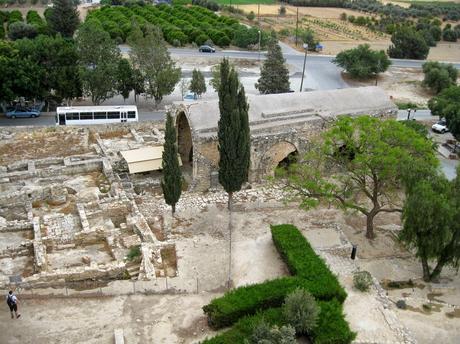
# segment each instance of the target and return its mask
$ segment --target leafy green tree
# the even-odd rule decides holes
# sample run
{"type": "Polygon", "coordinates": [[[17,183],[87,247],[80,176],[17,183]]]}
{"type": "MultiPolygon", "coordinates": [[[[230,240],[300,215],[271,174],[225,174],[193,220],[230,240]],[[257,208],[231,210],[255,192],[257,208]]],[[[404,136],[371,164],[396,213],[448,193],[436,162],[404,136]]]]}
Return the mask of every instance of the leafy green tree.
{"type": "Polygon", "coordinates": [[[373,77],[377,77],[378,74],[386,71],[391,64],[389,59],[383,50],[377,51],[372,51],[368,44],[359,45],[358,47],[340,52],[332,62],[341,67],[354,78],[363,79],[373,77]]]}
{"type": "Polygon", "coordinates": [[[62,36],[67,37],[73,37],[74,34],[80,22],[79,19],[79,14],[76,6],[74,1],[70,0],[53,0],[53,5],[52,10],[50,14],[47,18],[49,24],[52,30],[57,33],[61,33],[62,36]]]}
{"type": "Polygon", "coordinates": [[[32,38],[36,37],[38,33],[36,28],[32,25],[22,22],[15,22],[11,24],[10,23],[8,31],[8,35],[11,40],[15,40],[25,38],[32,38]]]}
{"type": "Polygon", "coordinates": [[[295,328],[296,333],[301,334],[311,334],[317,325],[320,309],[312,295],[306,290],[298,288],[290,294],[286,296],[285,302],[283,306],[283,313],[284,317],[289,324],[295,328]]]}
{"type": "Polygon", "coordinates": [[[441,118],[446,118],[447,126],[455,138],[460,142],[460,86],[452,86],[447,88],[442,91],[436,96],[429,100],[428,106],[431,111],[432,115],[437,116],[441,118]]]}
{"type": "Polygon", "coordinates": [[[456,32],[453,29],[449,28],[448,29],[444,29],[442,32],[442,37],[444,41],[452,42],[456,42],[458,37],[457,36],[456,32]]]}
{"type": "Polygon", "coordinates": [[[181,195],[182,179],[182,175],[178,158],[178,150],[176,142],[176,131],[171,114],[168,111],[166,118],[165,140],[163,153],[162,156],[162,163],[163,177],[161,183],[165,202],[172,207],[172,213],[174,216],[176,205],[181,195]]]}
{"type": "Polygon", "coordinates": [[[451,64],[445,64],[437,62],[430,62],[423,63],[423,70],[425,77],[424,76],[423,84],[428,87],[436,93],[438,93],[444,89],[456,84],[458,74],[458,70],[451,64]]]}
{"type": "Polygon", "coordinates": [[[98,105],[114,95],[116,91],[118,63],[121,57],[120,52],[118,48],[107,32],[105,32],[100,24],[94,21],[88,21],[78,29],[76,40],[79,54],[80,76],[83,88],[85,94],[90,96],[93,104],[98,105]]]}
{"type": "Polygon", "coordinates": [[[220,158],[219,159],[219,181],[228,194],[228,207],[231,211],[232,197],[234,192],[240,190],[243,183],[248,180],[248,174],[250,163],[250,134],[248,114],[248,106],[245,94],[244,87],[239,83],[238,76],[234,68],[230,68],[228,60],[224,59],[221,64],[220,71],[219,105],[220,117],[218,124],[218,146],[220,158]]]}
{"type": "Polygon", "coordinates": [[[138,69],[133,69],[133,82],[134,98],[136,103],[137,101],[137,96],[144,93],[145,91],[145,80],[143,76],[141,71],[138,69]]]}
{"type": "Polygon", "coordinates": [[[303,43],[308,44],[308,50],[313,51],[317,50],[316,49],[317,44],[319,43],[315,36],[315,34],[313,30],[309,29],[301,29],[303,30],[298,30],[298,35],[300,39],[303,43]]]}
{"type": "Polygon", "coordinates": [[[9,102],[19,97],[23,97],[31,99],[37,98],[41,99],[42,95],[40,85],[40,78],[43,71],[37,63],[30,58],[25,58],[21,57],[13,42],[0,41],[0,101],[9,102]]]}
{"type": "Polygon", "coordinates": [[[417,32],[413,27],[404,26],[400,27],[393,33],[391,38],[392,44],[388,50],[388,55],[392,58],[414,59],[421,60],[426,59],[429,52],[429,48],[420,32],[417,32]]]}
{"type": "Polygon", "coordinates": [[[41,35],[32,40],[26,39],[16,41],[16,48],[18,49],[20,58],[26,59],[30,59],[36,63],[41,72],[37,75],[40,79],[40,92],[43,98],[60,102],[65,99],[68,104],[74,98],[82,95],[81,83],[79,78],[78,67],[78,55],[76,45],[73,40],[65,39],[59,34],[53,37],[41,35]]]}
{"type": "Polygon", "coordinates": [[[153,97],[157,106],[160,103],[164,95],[167,95],[174,91],[175,86],[179,81],[181,76],[181,72],[180,68],[176,68],[175,64],[172,60],[168,51],[160,29],[156,27],[148,25],[142,30],[136,25],[131,32],[128,41],[131,47],[130,56],[136,69],[140,71],[145,81],[145,93],[153,97]]]}
{"type": "Polygon", "coordinates": [[[444,266],[449,265],[459,266],[460,257],[460,167],[457,171],[457,177],[453,182],[449,182],[442,176],[434,174],[429,178],[419,178],[413,187],[409,189],[403,209],[403,228],[399,235],[400,240],[415,250],[417,257],[422,261],[423,279],[428,282],[437,280],[444,266]],[[429,265],[430,260],[436,264],[432,270],[429,265]]]}
{"type": "Polygon", "coordinates": [[[202,73],[198,70],[194,69],[192,73],[192,78],[189,87],[190,91],[199,96],[204,93],[206,92],[206,85],[204,77],[202,73]]]}
{"type": "Polygon", "coordinates": [[[366,237],[371,239],[375,237],[374,230],[374,217],[380,213],[401,212],[397,190],[401,187],[408,166],[413,166],[416,162],[420,165],[437,166],[438,162],[435,155],[432,143],[414,130],[394,120],[382,120],[367,116],[361,116],[356,118],[340,117],[323,135],[323,139],[315,146],[312,142],[312,148],[299,163],[292,164],[287,171],[279,169],[276,175],[284,182],[289,195],[288,200],[301,200],[301,208],[308,209],[317,205],[323,200],[344,210],[353,210],[366,216],[366,237]]]}
{"type": "Polygon", "coordinates": [[[134,77],[134,73],[129,61],[122,57],[119,61],[117,72],[117,89],[118,93],[122,95],[124,102],[129,96],[130,92],[134,89],[135,83],[134,77]]]}
{"type": "Polygon", "coordinates": [[[285,60],[279,45],[274,39],[269,44],[267,55],[267,59],[265,60],[261,69],[261,76],[255,86],[259,91],[260,93],[265,94],[284,93],[290,91],[289,71],[285,64],[285,60]]]}
{"type": "Polygon", "coordinates": [[[295,335],[295,329],[290,326],[283,326],[280,328],[277,326],[270,327],[264,320],[255,326],[255,327],[249,341],[246,343],[255,344],[296,344],[297,342],[295,335]]]}

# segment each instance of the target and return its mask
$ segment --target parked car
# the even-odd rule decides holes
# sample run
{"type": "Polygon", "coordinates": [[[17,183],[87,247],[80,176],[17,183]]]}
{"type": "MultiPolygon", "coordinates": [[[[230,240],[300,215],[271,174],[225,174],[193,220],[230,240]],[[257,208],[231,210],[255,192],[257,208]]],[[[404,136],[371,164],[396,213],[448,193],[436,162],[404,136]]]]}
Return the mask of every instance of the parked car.
{"type": "Polygon", "coordinates": [[[199,52],[202,52],[215,53],[216,49],[208,45],[203,45],[199,47],[199,52]]]}
{"type": "Polygon", "coordinates": [[[432,126],[432,130],[435,132],[437,132],[443,134],[449,131],[448,127],[447,126],[446,122],[444,119],[439,121],[432,126]]]}
{"type": "Polygon", "coordinates": [[[195,93],[187,93],[184,97],[184,101],[192,101],[197,100],[197,97],[195,93]]]}
{"type": "Polygon", "coordinates": [[[16,108],[14,109],[6,112],[6,117],[14,119],[15,118],[21,118],[27,117],[32,118],[39,117],[41,112],[37,110],[32,108],[16,108]]]}

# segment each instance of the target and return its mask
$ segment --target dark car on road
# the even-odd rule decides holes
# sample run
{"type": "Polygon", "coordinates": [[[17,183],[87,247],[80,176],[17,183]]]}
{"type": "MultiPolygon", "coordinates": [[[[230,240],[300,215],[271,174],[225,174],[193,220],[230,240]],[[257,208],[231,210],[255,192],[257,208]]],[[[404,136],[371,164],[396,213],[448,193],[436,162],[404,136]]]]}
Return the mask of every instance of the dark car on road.
{"type": "Polygon", "coordinates": [[[32,118],[39,117],[40,115],[40,111],[36,109],[32,108],[23,108],[19,107],[8,111],[6,113],[6,117],[14,119],[14,118],[27,117],[32,118]]]}
{"type": "Polygon", "coordinates": [[[216,49],[208,45],[203,45],[199,47],[199,52],[202,52],[215,53],[216,49]]]}

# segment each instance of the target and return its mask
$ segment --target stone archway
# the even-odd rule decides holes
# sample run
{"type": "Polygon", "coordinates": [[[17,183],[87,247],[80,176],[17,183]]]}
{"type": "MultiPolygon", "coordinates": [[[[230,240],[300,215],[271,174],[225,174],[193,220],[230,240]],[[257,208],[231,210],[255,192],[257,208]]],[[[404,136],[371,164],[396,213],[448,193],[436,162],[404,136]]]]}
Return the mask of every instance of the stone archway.
{"type": "Polygon", "coordinates": [[[282,141],[275,144],[268,149],[265,153],[261,162],[263,169],[269,175],[273,175],[276,168],[280,166],[280,164],[284,166],[289,164],[289,162],[299,153],[295,145],[286,141],[282,141]]]}
{"type": "Polygon", "coordinates": [[[176,119],[177,141],[178,145],[178,149],[183,165],[185,165],[193,162],[193,147],[191,129],[187,118],[184,112],[180,112],[176,119]]]}

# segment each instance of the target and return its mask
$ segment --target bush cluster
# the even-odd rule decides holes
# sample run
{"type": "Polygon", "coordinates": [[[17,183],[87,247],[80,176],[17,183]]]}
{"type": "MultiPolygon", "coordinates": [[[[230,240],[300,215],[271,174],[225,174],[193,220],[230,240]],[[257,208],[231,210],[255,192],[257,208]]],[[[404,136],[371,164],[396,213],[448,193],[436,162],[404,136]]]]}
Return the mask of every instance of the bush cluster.
{"type": "Polygon", "coordinates": [[[19,10],[14,10],[10,12],[6,11],[0,11],[0,39],[4,39],[6,35],[3,23],[6,23],[7,31],[9,38],[13,40],[24,38],[33,38],[39,34],[47,34],[48,32],[46,20],[39,15],[37,11],[33,10],[29,10],[25,19],[19,10]]]}
{"type": "Polygon", "coordinates": [[[200,45],[209,40],[219,46],[227,46],[232,42],[241,47],[245,47],[258,42],[258,30],[253,28],[249,29],[239,23],[236,19],[225,16],[219,16],[204,7],[196,6],[174,6],[162,5],[154,6],[148,5],[142,6],[134,5],[129,7],[111,6],[105,6],[98,10],[90,12],[86,20],[97,20],[112,38],[120,42],[125,42],[130,33],[133,21],[137,22],[141,27],[147,23],[160,27],[167,42],[173,45],[183,45],[189,43],[200,45]]]}
{"type": "MultiPolygon", "coordinates": [[[[328,302],[320,301],[318,303],[320,310],[316,327],[312,331],[311,336],[314,344],[345,344],[349,343],[355,338],[356,334],[350,330],[348,324],[344,318],[342,304],[334,299],[328,302]]],[[[232,328],[221,334],[210,339],[203,340],[203,344],[241,344],[246,343],[247,338],[250,338],[255,328],[260,324],[264,322],[271,326],[277,326],[279,327],[289,325],[283,316],[282,308],[270,308],[254,315],[242,317],[232,328]]]]}
{"type": "Polygon", "coordinates": [[[372,284],[372,278],[369,272],[367,271],[360,271],[353,274],[353,284],[356,289],[362,292],[367,292],[372,284]]]}

